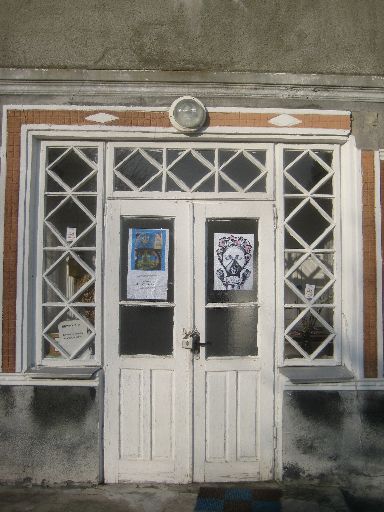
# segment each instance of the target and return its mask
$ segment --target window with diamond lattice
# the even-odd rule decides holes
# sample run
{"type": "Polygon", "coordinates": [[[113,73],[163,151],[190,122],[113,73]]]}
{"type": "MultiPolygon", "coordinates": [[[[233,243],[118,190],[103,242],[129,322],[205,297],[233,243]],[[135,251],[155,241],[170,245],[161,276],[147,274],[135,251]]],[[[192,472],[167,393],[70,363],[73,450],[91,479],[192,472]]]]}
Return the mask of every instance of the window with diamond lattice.
{"type": "Polygon", "coordinates": [[[99,212],[98,197],[98,147],[62,146],[45,147],[45,157],[44,178],[42,182],[44,202],[42,208],[43,226],[41,236],[42,266],[41,273],[42,285],[41,308],[41,333],[42,345],[38,349],[37,360],[60,362],[81,360],[83,362],[95,360],[95,342],[98,311],[96,307],[97,289],[96,285],[97,247],[97,221],[99,212]]]}
{"type": "Polygon", "coordinates": [[[335,184],[336,178],[334,162],[334,151],[322,149],[285,149],[283,153],[284,229],[284,334],[285,338],[284,351],[285,360],[298,360],[310,362],[328,361],[334,359],[336,331],[335,326],[335,287],[336,283],[335,272],[337,228],[335,209],[335,184]]]}
{"type": "Polygon", "coordinates": [[[114,147],[114,168],[113,191],[118,192],[209,193],[267,193],[268,164],[267,159],[268,151],[265,146],[261,148],[247,146],[235,148],[229,147],[223,149],[224,144],[219,147],[187,144],[189,146],[161,147],[152,146],[130,147],[114,147]]]}

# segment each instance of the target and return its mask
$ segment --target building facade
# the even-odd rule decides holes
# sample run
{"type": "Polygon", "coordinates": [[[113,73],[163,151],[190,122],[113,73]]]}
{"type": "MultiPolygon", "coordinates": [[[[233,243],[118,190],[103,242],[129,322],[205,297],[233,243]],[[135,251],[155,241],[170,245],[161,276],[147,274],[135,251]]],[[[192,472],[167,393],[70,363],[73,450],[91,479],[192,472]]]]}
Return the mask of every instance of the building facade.
{"type": "Polygon", "coordinates": [[[383,37],[378,22],[383,8],[378,0],[363,9],[358,2],[341,2],[330,21],[326,9],[288,1],[265,8],[257,2],[165,2],[162,13],[152,3],[106,6],[101,2],[85,2],[75,19],[61,6],[44,18],[45,2],[20,3],[17,20],[10,23],[4,1],[0,94],[2,108],[0,265],[1,327],[0,419],[1,481],[93,482],[144,481],[170,482],[237,481],[305,478],[339,483],[352,478],[377,483],[381,482],[384,390],[382,308],[382,195],[384,174],[383,37]]]}

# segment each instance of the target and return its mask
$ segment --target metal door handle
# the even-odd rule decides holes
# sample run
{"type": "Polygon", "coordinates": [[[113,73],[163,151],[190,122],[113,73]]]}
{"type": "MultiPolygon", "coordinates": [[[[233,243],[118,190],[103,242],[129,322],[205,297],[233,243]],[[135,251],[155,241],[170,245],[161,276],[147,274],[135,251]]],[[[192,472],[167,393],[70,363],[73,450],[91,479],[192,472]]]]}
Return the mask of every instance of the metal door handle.
{"type": "Polygon", "coordinates": [[[204,343],[200,343],[200,334],[196,328],[192,329],[194,330],[187,332],[184,328],[183,331],[183,339],[182,344],[183,348],[187,348],[190,349],[195,352],[200,350],[200,346],[205,346],[211,343],[208,342],[204,343]]]}

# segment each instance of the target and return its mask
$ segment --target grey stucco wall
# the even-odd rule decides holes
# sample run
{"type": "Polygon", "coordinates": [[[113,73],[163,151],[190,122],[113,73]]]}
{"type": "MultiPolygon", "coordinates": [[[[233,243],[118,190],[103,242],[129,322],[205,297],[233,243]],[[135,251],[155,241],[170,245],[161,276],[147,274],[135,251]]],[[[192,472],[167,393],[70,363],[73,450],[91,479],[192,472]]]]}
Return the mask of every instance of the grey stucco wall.
{"type": "Polygon", "coordinates": [[[20,482],[25,481],[35,483],[61,483],[69,481],[78,482],[97,482],[99,477],[100,434],[99,417],[99,393],[96,388],[78,387],[43,387],[21,386],[1,386],[0,393],[0,482],[20,482]]]}
{"type": "Polygon", "coordinates": [[[288,479],[306,478],[332,482],[347,482],[361,477],[382,478],[384,473],[384,391],[286,391],[284,395],[283,418],[283,478],[288,479]]]}
{"type": "Polygon", "coordinates": [[[47,68],[201,70],[215,70],[309,73],[384,74],[384,32],[381,25],[384,15],[384,2],[380,0],[271,0],[175,0],[117,0],[111,1],[101,0],[1,0],[0,5],[0,67],[33,68],[47,68]]]}

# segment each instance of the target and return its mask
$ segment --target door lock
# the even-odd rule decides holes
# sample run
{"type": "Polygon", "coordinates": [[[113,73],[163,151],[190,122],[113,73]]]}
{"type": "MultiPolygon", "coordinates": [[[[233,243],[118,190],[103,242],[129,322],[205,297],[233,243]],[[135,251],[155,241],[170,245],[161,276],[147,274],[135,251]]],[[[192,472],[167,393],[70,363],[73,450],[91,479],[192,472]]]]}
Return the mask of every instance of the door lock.
{"type": "Polygon", "coordinates": [[[183,334],[182,347],[185,348],[190,349],[194,352],[198,352],[200,348],[200,346],[205,346],[210,343],[201,343],[200,340],[200,334],[196,328],[195,327],[192,331],[188,331],[188,333],[184,328],[183,330],[183,334]]]}

